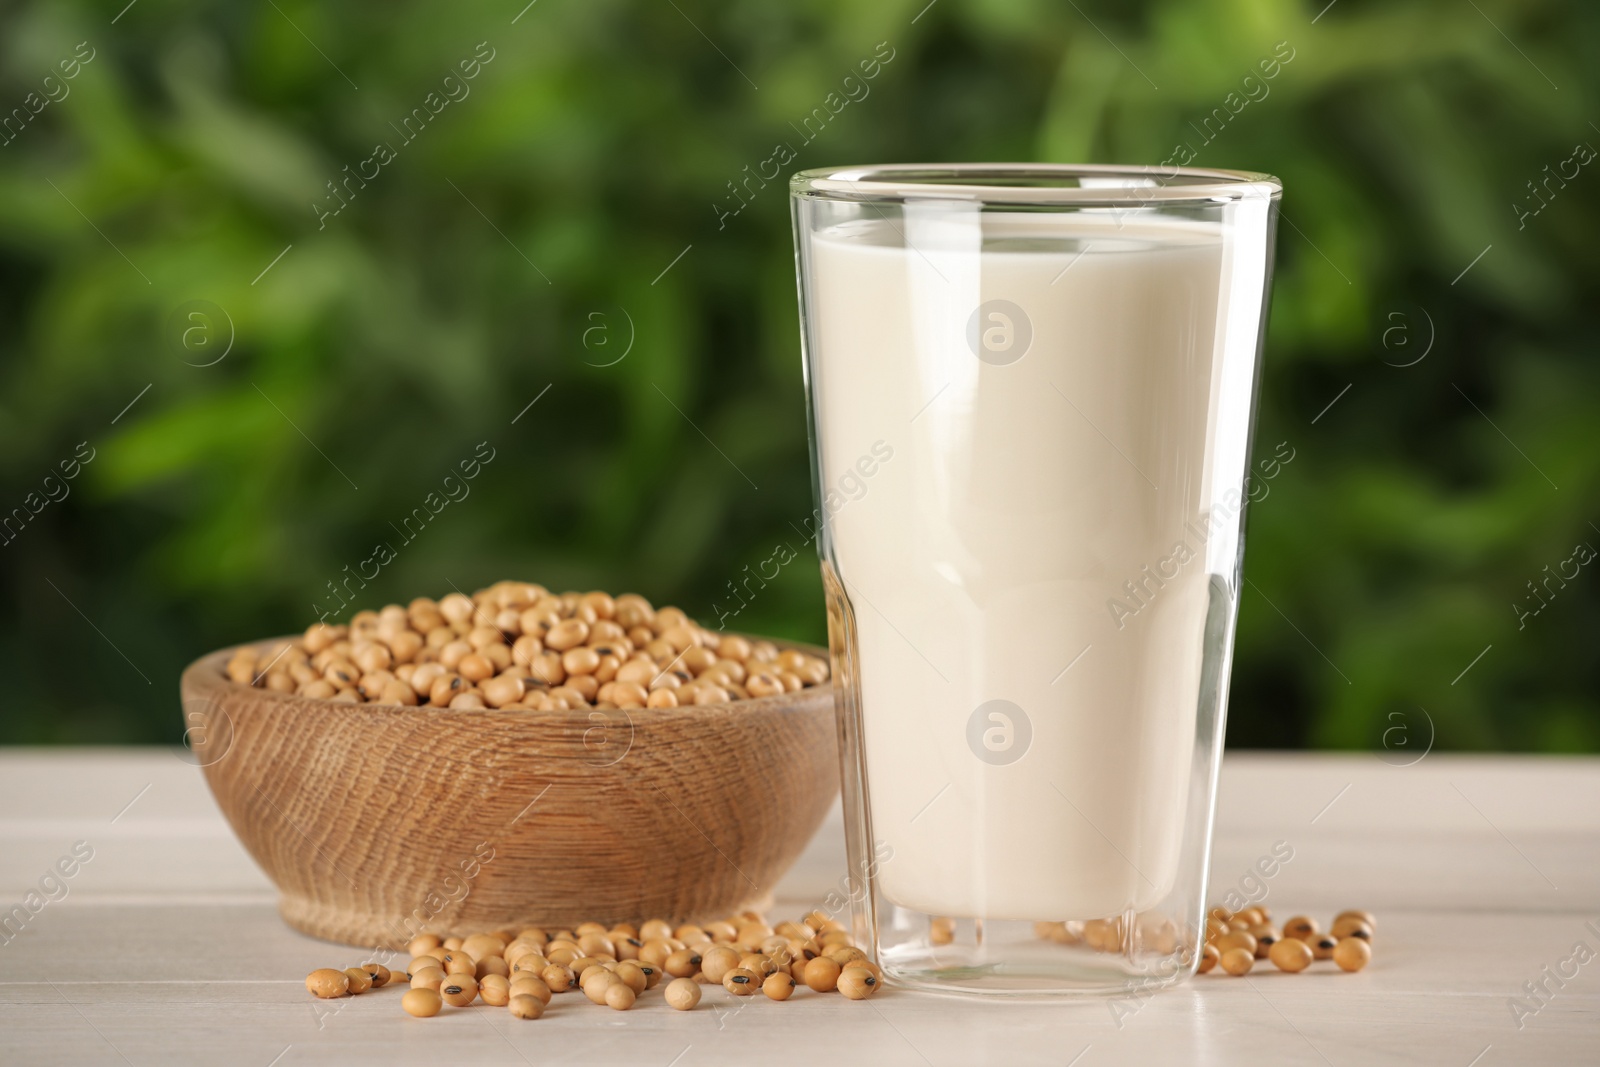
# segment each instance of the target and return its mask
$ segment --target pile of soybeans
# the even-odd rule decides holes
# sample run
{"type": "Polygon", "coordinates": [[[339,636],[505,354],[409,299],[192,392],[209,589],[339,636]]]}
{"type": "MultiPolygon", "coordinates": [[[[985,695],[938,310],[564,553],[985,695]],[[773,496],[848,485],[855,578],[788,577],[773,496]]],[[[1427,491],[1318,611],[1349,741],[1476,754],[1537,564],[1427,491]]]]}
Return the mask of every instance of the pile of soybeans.
{"type": "Polygon", "coordinates": [[[408,945],[412,957],[401,972],[373,962],[346,969],[321,968],[307,975],[306,989],[319,998],[335,998],[408,982],[401,1007],[415,1017],[435,1017],[446,1005],[463,1009],[478,1000],[523,1019],[539,1019],[557,995],[578,989],[594,1004],[627,1011],[665,980],[663,999],[672,1009],[689,1010],[699,1005],[704,985],[718,985],[737,998],[760,993],[775,1001],[786,1001],[800,988],[822,994],[836,992],[851,1000],[863,1000],[877,993],[882,973],[857,946],[842,923],[815,910],[797,922],[768,926],[758,913],[748,912],[702,926],[650,920],[641,925],[584,923],[571,930],[527,929],[476,934],[464,938],[421,935],[408,945]]]}
{"type": "Polygon", "coordinates": [[[703,629],[676,607],[655,608],[639,594],[553,593],[534,583],[502,581],[468,596],[458,592],[355,613],[348,625],[314,624],[300,637],[265,649],[241,646],[226,665],[227,676],[237,683],[337,702],[436,707],[453,709],[562,710],[708,705],[776,695],[826,683],[830,670],[824,660],[765,641],[703,629]]]}

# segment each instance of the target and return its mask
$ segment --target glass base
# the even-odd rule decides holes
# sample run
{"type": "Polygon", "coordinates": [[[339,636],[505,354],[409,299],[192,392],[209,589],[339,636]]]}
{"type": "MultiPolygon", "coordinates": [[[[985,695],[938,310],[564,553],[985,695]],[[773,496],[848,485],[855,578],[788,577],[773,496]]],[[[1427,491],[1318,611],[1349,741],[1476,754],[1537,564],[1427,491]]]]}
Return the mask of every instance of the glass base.
{"type": "Polygon", "coordinates": [[[1119,920],[1076,922],[987,921],[926,916],[892,907],[893,916],[879,949],[878,962],[889,980],[900,986],[941,994],[1007,997],[1140,996],[1175,984],[1195,972],[1196,959],[1194,949],[1177,936],[1175,927],[1139,919],[1125,927],[1119,920]],[[1136,931],[1132,937],[1119,934],[1123,927],[1136,931]]]}

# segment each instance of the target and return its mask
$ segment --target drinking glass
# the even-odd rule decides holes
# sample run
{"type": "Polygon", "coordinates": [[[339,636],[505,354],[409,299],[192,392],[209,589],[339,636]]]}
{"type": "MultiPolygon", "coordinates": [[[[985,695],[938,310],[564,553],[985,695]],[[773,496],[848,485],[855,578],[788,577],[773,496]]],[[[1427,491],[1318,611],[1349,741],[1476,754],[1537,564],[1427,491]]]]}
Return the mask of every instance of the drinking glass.
{"type": "Polygon", "coordinates": [[[950,993],[1134,993],[1174,982],[1195,969],[1204,937],[1204,895],[1240,578],[1258,364],[1280,184],[1273,176],[1220,170],[980,164],[955,166],[905,165],[802,171],[791,184],[821,566],[827,595],[855,932],[893,982],[950,993]]]}

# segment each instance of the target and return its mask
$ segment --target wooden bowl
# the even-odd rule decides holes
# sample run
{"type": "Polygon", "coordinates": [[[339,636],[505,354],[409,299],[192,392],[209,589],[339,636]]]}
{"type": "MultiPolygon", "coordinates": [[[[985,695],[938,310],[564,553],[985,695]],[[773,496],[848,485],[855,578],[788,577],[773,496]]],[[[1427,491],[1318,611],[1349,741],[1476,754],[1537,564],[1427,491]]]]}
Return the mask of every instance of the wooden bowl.
{"type": "MultiPolygon", "coordinates": [[[[180,680],[188,739],[221,809],[243,844],[281,891],[280,910],[287,923],[315,937],[365,946],[401,948],[418,933],[457,934],[534,925],[570,928],[583,921],[702,920],[724,916],[762,901],[815,833],[838,789],[832,684],[767,698],[688,708],[536,712],[340,704],[234,684],[223,673],[233,649],[224,649],[190,664],[180,680]]],[[[823,650],[791,645],[823,658],[823,650]]]]}

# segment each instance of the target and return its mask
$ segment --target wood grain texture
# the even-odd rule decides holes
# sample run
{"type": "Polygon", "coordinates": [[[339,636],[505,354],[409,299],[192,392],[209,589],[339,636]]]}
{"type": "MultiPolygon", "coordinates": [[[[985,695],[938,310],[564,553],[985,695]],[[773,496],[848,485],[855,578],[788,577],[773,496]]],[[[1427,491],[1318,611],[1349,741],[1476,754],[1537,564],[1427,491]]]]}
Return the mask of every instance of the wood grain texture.
{"type": "Polygon", "coordinates": [[[296,929],[332,941],[395,949],[425,930],[443,935],[534,925],[571,926],[583,921],[693,920],[722,916],[763,901],[812,837],[837,793],[838,769],[831,685],[724,705],[667,709],[536,711],[467,710],[340,704],[237,685],[223,675],[231,648],[203,657],[183,672],[181,691],[189,739],[220,809],[243,844],[280,890],[280,913],[296,929]]]}

